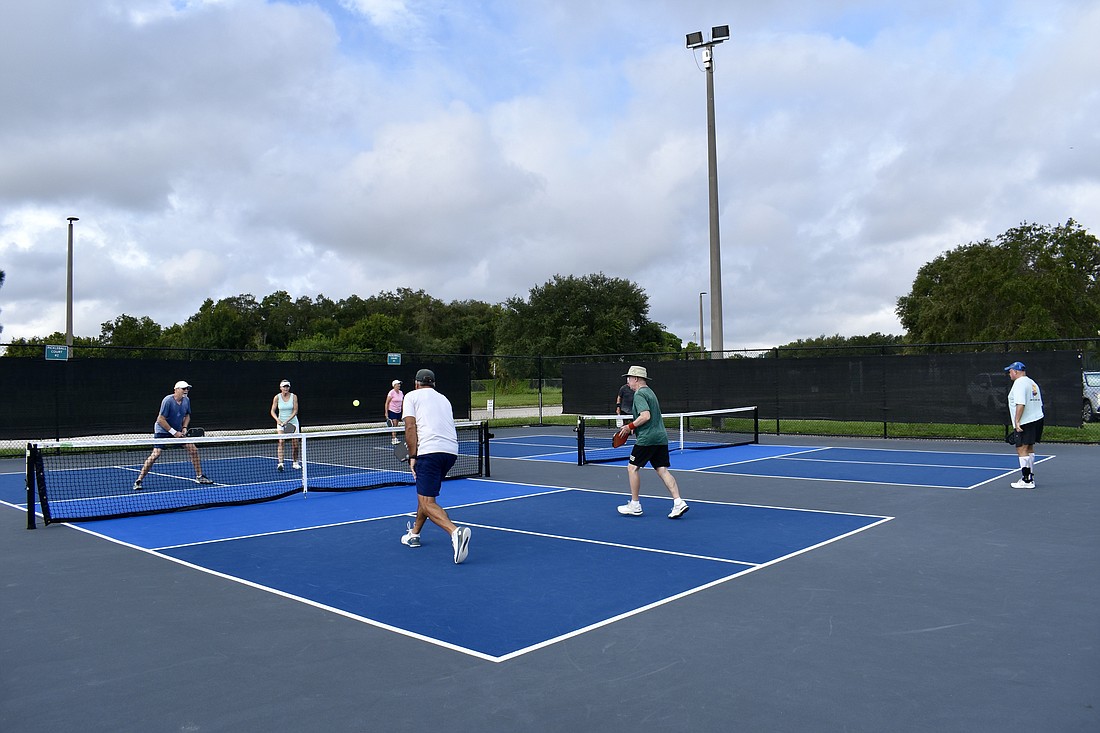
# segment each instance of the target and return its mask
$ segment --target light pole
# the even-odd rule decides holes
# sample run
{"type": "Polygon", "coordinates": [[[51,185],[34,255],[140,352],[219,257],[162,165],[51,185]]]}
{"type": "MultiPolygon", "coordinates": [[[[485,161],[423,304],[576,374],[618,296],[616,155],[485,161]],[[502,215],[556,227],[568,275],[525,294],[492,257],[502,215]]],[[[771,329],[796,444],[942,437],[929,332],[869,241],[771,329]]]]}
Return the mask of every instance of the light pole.
{"type": "Polygon", "coordinates": [[[73,343],[73,234],[74,222],[80,219],[77,217],[68,217],[68,246],[67,269],[67,287],[66,294],[67,316],[66,345],[71,350],[73,343]]]}
{"type": "Polygon", "coordinates": [[[710,268],[712,343],[712,353],[717,354],[717,358],[723,358],[722,281],[720,250],[718,199],[718,182],[715,127],[713,71],[713,47],[729,38],[729,25],[712,27],[711,40],[704,43],[701,31],[686,35],[686,44],[689,49],[702,48],[707,87],[708,164],[710,228],[710,268]]]}
{"type": "Polygon", "coordinates": [[[699,321],[700,327],[699,331],[700,341],[700,353],[705,352],[704,324],[703,315],[703,296],[706,295],[706,291],[699,293],[699,321]]]}

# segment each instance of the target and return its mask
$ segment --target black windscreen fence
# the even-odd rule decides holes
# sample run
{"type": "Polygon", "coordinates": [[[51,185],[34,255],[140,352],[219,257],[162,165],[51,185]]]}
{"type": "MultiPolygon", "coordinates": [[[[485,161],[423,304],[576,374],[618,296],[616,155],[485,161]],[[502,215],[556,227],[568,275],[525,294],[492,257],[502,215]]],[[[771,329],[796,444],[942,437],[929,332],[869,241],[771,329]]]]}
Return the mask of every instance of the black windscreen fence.
{"type": "Polygon", "coordinates": [[[438,390],[450,399],[456,419],[470,419],[471,405],[469,367],[463,363],[411,362],[396,366],[378,363],[303,361],[217,361],[90,358],[56,362],[33,358],[0,358],[0,382],[7,386],[4,408],[0,412],[0,439],[29,439],[151,433],[162,398],[171,393],[177,379],[191,383],[192,426],[213,430],[243,430],[269,428],[273,423],[269,412],[280,381],[287,378],[299,400],[299,419],[303,426],[338,425],[384,421],[384,403],[393,379],[401,379],[406,392],[413,389],[416,370],[429,367],[436,373],[438,390]]]}
{"type": "MultiPolygon", "coordinates": [[[[996,425],[1009,423],[1006,397],[1011,383],[1003,367],[1019,358],[1042,389],[1046,425],[1073,427],[1081,425],[1082,358],[1076,350],[1025,353],[957,353],[949,354],[770,358],[637,362],[647,368],[664,412],[681,412],[758,405],[761,419],[779,419],[996,425]]],[[[571,363],[563,365],[563,413],[597,415],[614,413],[615,397],[629,363],[571,363]]]]}

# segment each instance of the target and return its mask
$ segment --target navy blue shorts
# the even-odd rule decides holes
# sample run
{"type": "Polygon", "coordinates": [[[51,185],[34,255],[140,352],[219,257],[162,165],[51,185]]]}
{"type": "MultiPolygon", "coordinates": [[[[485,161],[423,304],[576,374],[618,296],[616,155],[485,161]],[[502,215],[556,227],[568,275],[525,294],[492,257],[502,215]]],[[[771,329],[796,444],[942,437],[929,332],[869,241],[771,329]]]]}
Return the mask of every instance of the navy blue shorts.
{"type": "Polygon", "coordinates": [[[389,420],[401,422],[402,418],[402,412],[396,412],[388,410],[387,413],[387,419],[389,420]]]}
{"type": "Polygon", "coordinates": [[[639,468],[644,467],[648,462],[653,468],[668,467],[671,465],[668,443],[657,445],[635,445],[632,450],[629,460],[630,464],[639,468]]]}
{"type": "Polygon", "coordinates": [[[438,497],[443,479],[456,462],[458,456],[447,453],[430,453],[417,456],[415,468],[416,478],[416,490],[419,495],[431,497],[438,497]]]}

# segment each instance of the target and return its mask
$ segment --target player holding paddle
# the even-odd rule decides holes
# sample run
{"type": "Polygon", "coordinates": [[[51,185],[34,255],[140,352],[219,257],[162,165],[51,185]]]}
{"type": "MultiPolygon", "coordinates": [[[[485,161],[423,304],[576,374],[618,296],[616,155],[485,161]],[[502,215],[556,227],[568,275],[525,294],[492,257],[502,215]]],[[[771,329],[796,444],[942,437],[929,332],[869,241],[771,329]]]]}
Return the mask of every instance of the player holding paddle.
{"type": "MultiPolygon", "coordinates": [[[[270,412],[271,416],[275,419],[277,432],[281,434],[291,434],[298,431],[299,427],[298,414],[299,403],[296,394],[291,392],[291,383],[285,379],[280,382],[280,392],[276,394],[273,400],[270,412]]],[[[293,459],[292,468],[300,471],[300,442],[297,438],[291,441],[293,459]]],[[[277,442],[278,471],[284,471],[284,439],[277,442]]]]}
{"type": "MultiPolygon", "coordinates": [[[[189,392],[193,386],[181,379],[174,386],[173,393],[166,396],[162,400],[159,412],[154,424],[154,437],[162,441],[155,443],[151,453],[144,463],[132,487],[135,492],[143,490],[143,481],[165,447],[172,447],[172,439],[181,439],[187,436],[191,413],[189,392]]],[[[203,474],[199,452],[194,443],[182,444],[188,453],[195,471],[197,483],[206,485],[214,482],[203,474]]]]}
{"type": "Polygon", "coordinates": [[[405,447],[416,485],[418,505],[415,521],[407,525],[407,532],[401,539],[402,544],[412,548],[420,547],[420,531],[428,519],[451,535],[454,564],[462,563],[467,557],[471,532],[469,527],[457,527],[437,501],[443,479],[456,462],[458,453],[458,442],[451,403],[445,396],[436,391],[434,371],[420,368],[415,377],[415,390],[405,395],[403,406],[403,420],[405,427],[405,447]]]}
{"type": "Polygon", "coordinates": [[[669,519],[679,519],[689,510],[689,506],[681,498],[676,480],[669,470],[670,460],[667,434],[656,395],[648,385],[649,378],[646,367],[631,366],[625,375],[627,383],[634,391],[632,410],[634,419],[622,427],[616,435],[615,443],[623,444],[631,432],[635,433],[635,444],[632,450],[627,468],[631,499],[628,503],[617,507],[619,513],[626,516],[641,516],[643,512],[639,499],[641,480],[639,471],[647,462],[652,466],[669,491],[674,501],[672,509],[668,515],[669,519]]]}

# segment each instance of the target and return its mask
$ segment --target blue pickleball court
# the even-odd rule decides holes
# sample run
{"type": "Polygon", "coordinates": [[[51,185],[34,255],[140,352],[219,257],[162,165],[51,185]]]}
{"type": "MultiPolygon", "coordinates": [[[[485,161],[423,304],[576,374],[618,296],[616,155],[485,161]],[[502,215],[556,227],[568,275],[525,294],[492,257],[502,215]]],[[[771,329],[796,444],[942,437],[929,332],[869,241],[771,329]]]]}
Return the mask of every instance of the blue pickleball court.
{"type": "Polygon", "coordinates": [[[435,526],[425,526],[422,548],[410,549],[399,543],[415,493],[410,486],[343,495],[299,495],[261,505],[217,508],[178,514],[108,520],[81,525],[88,530],[206,570],[408,636],[493,661],[501,661],[661,605],[888,521],[889,517],[698,501],[681,521],[667,520],[668,500],[650,499],[643,517],[620,517],[614,512],[620,493],[532,486],[479,479],[449,481],[443,494],[453,521],[473,528],[470,557],[462,566],[453,564],[449,538],[435,526]]]}

